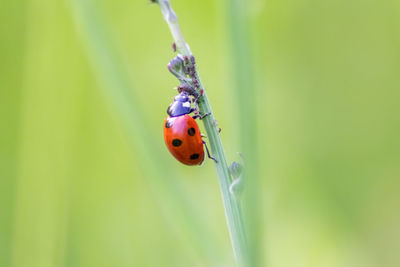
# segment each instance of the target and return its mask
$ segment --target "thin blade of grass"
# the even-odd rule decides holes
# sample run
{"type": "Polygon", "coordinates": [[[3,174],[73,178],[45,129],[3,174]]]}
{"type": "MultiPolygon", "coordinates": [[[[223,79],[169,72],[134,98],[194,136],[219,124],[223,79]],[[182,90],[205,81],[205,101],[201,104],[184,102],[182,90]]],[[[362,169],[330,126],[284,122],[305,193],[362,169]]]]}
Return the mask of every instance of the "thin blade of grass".
{"type": "MultiPolygon", "coordinates": [[[[201,95],[197,100],[200,114],[208,114],[202,120],[204,125],[212,152],[217,173],[219,179],[222,198],[225,210],[226,219],[232,246],[236,261],[239,266],[249,266],[248,253],[247,235],[243,219],[242,211],[240,205],[240,199],[235,195],[230,193],[231,179],[231,175],[227,163],[225,153],[216,122],[204,87],[197,70],[194,70],[191,78],[197,80],[199,93],[201,95]]],[[[191,60],[193,65],[194,58],[184,38],[178,22],[178,20],[169,0],[159,0],[158,3],[164,18],[168,25],[176,45],[177,51],[188,58],[192,58],[191,60]]]]}

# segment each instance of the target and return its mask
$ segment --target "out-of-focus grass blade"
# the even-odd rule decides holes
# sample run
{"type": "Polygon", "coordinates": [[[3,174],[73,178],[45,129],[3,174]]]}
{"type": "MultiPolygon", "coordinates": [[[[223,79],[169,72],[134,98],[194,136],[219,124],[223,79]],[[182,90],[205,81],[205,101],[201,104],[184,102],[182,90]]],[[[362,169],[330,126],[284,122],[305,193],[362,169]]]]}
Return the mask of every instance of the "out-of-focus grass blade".
{"type": "MultiPolygon", "coordinates": [[[[62,266],[64,259],[66,224],[68,212],[68,170],[73,157],[74,150],[70,145],[71,138],[74,133],[75,115],[71,107],[75,101],[77,92],[74,79],[70,79],[61,83],[66,71],[58,67],[61,63],[66,70],[73,70],[75,59],[62,52],[72,43],[64,40],[71,36],[71,31],[67,24],[63,23],[65,17],[62,8],[56,1],[29,1],[27,7],[26,26],[26,36],[24,36],[23,67],[18,76],[22,84],[18,138],[18,147],[16,169],[15,194],[13,215],[11,264],[2,266],[9,266],[18,267],[22,266],[41,267],[62,266]]],[[[11,86],[3,89],[10,91],[16,90],[11,86]]]]}
{"type": "Polygon", "coordinates": [[[261,205],[258,167],[257,166],[257,116],[256,111],[257,99],[253,74],[253,65],[251,49],[250,28],[248,17],[248,1],[234,0],[225,2],[228,9],[228,31],[231,37],[231,51],[234,79],[233,88],[237,98],[238,133],[240,133],[241,147],[245,160],[245,184],[244,213],[248,223],[251,266],[260,266],[260,225],[259,221],[261,209],[261,205]]]}
{"type": "Polygon", "coordinates": [[[168,208],[168,212],[173,211],[174,224],[187,231],[199,252],[208,258],[217,259],[217,242],[211,233],[211,229],[207,229],[206,224],[202,223],[203,219],[191,209],[189,202],[185,194],[173,178],[170,168],[159,156],[158,152],[160,148],[155,146],[147,127],[140,101],[135,97],[135,93],[127,76],[127,70],[118,54],[111,38],[106,29],[106,24],[93,3],[89,0],[72,0],[73,13],[76,20],[77,28],[81,30],[81,34],[87,47],[89,56],[102,88],[105,96],[110,102],[112,108],[120,119],[124,128],[127,132],[133,147],[141,156],[146,167],[145,169],[151,172],[149,181],[160,201],[168,208]]]}
{"type": "Polygon", "coordinates": [[[11,266],[11,251],[14,207],[15,180],[17,173],[17,157],[19,128],[21,88],[22,84],[19,75],[22,69],[23,63],[24,26],[25,22],[24,17],[26,4],[25,1],[7,1],[2,3],[2,7],[0,10],[0,25],[8,25],[0,28],[0,37],[1,41],[0,46],[0,121],[0,220],[0,266],[11,266]]]}

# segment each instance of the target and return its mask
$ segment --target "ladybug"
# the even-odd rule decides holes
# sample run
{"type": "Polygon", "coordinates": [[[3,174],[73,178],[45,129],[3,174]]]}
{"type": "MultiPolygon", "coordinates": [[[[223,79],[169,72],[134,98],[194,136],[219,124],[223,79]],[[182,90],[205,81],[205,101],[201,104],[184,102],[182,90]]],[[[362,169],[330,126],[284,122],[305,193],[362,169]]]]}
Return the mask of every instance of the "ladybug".
{"type": "MultiPolygon", "coordinates": [[[[188,115],[196,110],[191,107],[191,99],[187,92],[182,91],[179,95],[176,96],[174,102],[168,107],[167,111],[168,115],[164,122],[164,139],[167,147],[170,152],[177,160],[186,165],[201,165],[203,162],[205,157],[204,152],[203,145],[206,145],[203,140],[197,123],[194,118],[188,115]]],[[[207,146],[205,147],[209,158],[216,160],[210,156],[207,146]]]]}

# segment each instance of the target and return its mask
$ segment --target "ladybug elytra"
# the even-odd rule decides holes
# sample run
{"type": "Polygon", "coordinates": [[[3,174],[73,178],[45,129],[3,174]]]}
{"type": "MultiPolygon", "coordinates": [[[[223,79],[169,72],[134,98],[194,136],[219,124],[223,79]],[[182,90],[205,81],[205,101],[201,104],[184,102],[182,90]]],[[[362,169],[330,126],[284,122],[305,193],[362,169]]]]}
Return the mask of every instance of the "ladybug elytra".
{"type": "Polygon", "coordinates": [[[177,160],[186,165],[200,165],[204,161],[204,157],[203,140],[202,140],[199,128],[195,120],[189,115],[185,114],[177,117],[166,117],[164,125],[164,136],[165,142],[167,147],[170,152],[177,160]]]}
{"type": "MultiPolygon", "coordinates": [[[[164,139],[167,147],[170,152],[177,160],[186,165],[201,165],[205,159],[203,145],[207,144],[203,140],[197,123],[194,118],[189,115],[187,115],[197,110],[191,107],[191,100],[189,95],[187,92],[183,91],[176,96],[172,104],[168,107],[167,111],[168,115],[164,122],[164,139]]],[[[206,147],[207,153],[210,158],[215,159],[210,156],[206,145],[206,147]]]]}

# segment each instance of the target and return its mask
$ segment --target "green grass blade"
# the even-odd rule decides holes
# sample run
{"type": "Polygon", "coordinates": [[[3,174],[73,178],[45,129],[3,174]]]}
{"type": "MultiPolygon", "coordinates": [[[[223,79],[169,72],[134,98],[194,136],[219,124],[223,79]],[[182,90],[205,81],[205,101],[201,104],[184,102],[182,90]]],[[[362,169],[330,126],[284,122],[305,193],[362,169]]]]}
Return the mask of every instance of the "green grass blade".
{"type": "MultiPolygon", "coordinates": [[[[198,92],[201,96],[197,100],[200,114],[209,114],[202,119],[207,135],[213,156],[215,159],[215,165],[220,184],[225,213],[233,249],[238,265],[243,266],[249,265],[247,240],[246,231],[243,221],[243,217],[239,199],[235,195],[230,192],[230,186],[232,181],[220,135],[204,86],[197,71],[194,71],[193,79],[199,81],[198,92]]],[[[172,8],[169,0],[158,0],[157,2],[168,25],[175,42],[178,52],[184,56],[191,58],[192,54],[187,43],[185,41],[178,22],[177,17],[172,8]]]]}

